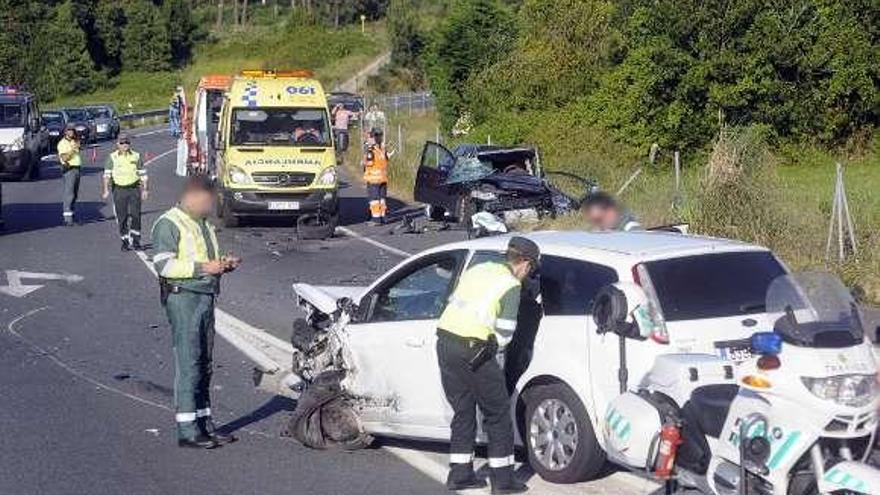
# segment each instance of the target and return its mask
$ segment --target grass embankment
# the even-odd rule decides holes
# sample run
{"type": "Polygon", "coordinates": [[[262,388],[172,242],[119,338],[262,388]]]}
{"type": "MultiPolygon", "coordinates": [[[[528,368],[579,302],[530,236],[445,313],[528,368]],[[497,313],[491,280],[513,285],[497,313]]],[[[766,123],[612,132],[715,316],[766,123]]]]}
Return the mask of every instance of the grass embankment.
{"type": "Polygon", "coordinates": [[[384,23],[369,24],[365,33],[361,33],[359,26],[350,26],[334,31],[322,26],[304,26],[291,24],[285,19],[273,25],[257,25],[212,35],[213,41],[197,47],[192,63],[180,71],[151,73],[124,73],[113,80],[111,86],[92,93],[62,98],[52,103],[54,108],[98,102],[114,103],[121,112],[160,109],[166,107],[175,86],[182,83],[190,95],[201,76],[208,74],[234,74],[244,68],[307,68],[313,70],[327,90],[351,76],[381,53],[388,41],[384,23]]]}

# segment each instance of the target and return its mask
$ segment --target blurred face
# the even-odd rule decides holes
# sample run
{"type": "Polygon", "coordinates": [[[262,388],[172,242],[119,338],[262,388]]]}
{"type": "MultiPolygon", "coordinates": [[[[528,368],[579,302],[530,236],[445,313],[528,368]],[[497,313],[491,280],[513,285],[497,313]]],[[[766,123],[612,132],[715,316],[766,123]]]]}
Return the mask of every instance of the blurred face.
{"type": "Polygon", "coordinates": [[[66,138],[70,139],[74,139],[76,134],[74,129],[66,129],[64,134],[66,138]]]}
{"type": "Polygon", "coordinates": [[[594,229],[606,231],[609,230],[613,230],[619,219],[619,213],[615,208],[611,207],[594,206],[585,210],[585,216],[587,221],[594,229]]]}
{"type": "Polygon", "coordinates": [[[511,264],[511,270],[514,276],[521,282],[527,278],[533,270],[533,266],[531,262],[527,261],[519,261],[511,264]]]}
{"type": "Polygon", "coordinates": [[[211,193],[207,191],[188,191],[185,195],[182,201],[184,207],[191,215],[203,218],[208,216],[211,214],[213,207],[213,197],[211,193]]]}
{"type": "Polygon", "coordinates": [[[120,152],[126,153],[130,151],[131,145],[130,147],[130,142],[126,141],[124,142],[119,142],[118,144],[118,148],[120,152]]]}

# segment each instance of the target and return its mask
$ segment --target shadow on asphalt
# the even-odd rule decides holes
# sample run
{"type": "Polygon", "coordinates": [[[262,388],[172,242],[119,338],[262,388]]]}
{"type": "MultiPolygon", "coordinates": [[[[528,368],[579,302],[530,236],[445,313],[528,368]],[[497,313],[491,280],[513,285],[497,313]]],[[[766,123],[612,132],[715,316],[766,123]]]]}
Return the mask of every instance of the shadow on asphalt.
{"type": "MultiPolygon", "coordinates": [[[[3,217],[6,223],[5,229],[0,231],[4,235],[34,231],[58,227],[62,225],[62,202],[56,203],[11,203],[2,205],[3,217]]],[[[81,224],[102,222],[107,220],[100,211],[107,205],[103,202],[77,202],[75,210],[75,217],[77,222],[81,224]]]]}
{"type": "Polygon", "coordinates": [[[231,433],[255,423],[259,422],[280,412],[293,412],[296,406],[296,401],[292,399],[282,396],[274,396],[261,406],[250,413],[225,424],[217,429],[222,433],[231,433]]]}

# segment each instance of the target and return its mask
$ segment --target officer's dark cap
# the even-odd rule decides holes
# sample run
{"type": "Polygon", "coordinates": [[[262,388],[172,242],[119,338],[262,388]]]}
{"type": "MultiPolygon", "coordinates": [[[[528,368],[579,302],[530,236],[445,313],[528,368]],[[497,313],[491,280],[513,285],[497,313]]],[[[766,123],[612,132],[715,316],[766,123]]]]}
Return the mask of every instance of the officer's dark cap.
{"type": "Polygon", "coordinates": [[[380,137],[384,134],[382,129],[380,128],[374,128],[370,131],[370,135],[374,137],[380,137]]]}
{"type": "Polygon", "coordinates": [[[508,255],[513,254],[525,258],[534,263],[538,263],[540,259],[540,250],[537,244],[531,240],[527,238],[519,236],[515,236],[510,239],[507,247],[508,255]]]}
{"type": "Polygon", "coordinates": [[[189,176],[184,183],[183,194],[186,194],[192,192],[204,192],[213,193],[215,189],[214,181],[209,176],[201,174],[189,176]]]}

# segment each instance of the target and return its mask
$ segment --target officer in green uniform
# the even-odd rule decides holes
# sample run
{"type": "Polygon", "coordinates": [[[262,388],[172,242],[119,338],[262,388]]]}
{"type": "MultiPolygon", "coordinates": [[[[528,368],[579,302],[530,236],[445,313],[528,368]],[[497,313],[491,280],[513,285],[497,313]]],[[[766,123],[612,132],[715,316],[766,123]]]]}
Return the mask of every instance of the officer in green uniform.
{"type": "Polygon", "coordinates": [[[178,446],[210,449],[235,440],[233,436],[221,434],[215,430],[211,413],[210,389],[214,332],[214,307],[221,275],[238,267],[240,259],[220,251],[214,228],[207,220],[213,206],[213,185],[206,176],[193,176],[188,178],[179,204],[160,217],[154,224],[151,236],[156,253],[153,257],[153,265],[160,278],[162,301],[172,327],[175,365],[175,399],[178,446]]]}
{"type": "Polygon", "coordinates": [[[442,383],[446,397],[454,412],[451,424],[450,467],[446,486],[453,491],[482,487],[486,484],[476,477],[473,468],[474,445],[476,432],[476,406],[480,407],[489,439],[488,460],[493,494],[522,493],[528,488],[514,478],[513,433],[509,398],[503,370],[495,358],[499,348],[509,343],[516,329],[522,281],[537,267],[540,255],[538,245],[525,237],[512,237],[507,246],[506,263],[488,262],[475,265],[463,274],[438,323],[437,351],[442,383]]]}
{"type": "Polygon", "coordinates": [[[115,215],[117,220],[123,251],[141,250],[141,204],[148,196],[148,177],[139,153],[132,150],[130,139],[127,134],[119,134],[117,141],[117,149],[108,156],[105,166],[102,198],[106,200],[112,190],[115,215]]]}

